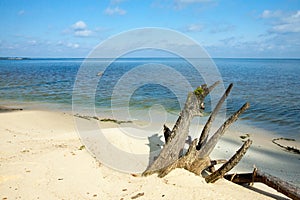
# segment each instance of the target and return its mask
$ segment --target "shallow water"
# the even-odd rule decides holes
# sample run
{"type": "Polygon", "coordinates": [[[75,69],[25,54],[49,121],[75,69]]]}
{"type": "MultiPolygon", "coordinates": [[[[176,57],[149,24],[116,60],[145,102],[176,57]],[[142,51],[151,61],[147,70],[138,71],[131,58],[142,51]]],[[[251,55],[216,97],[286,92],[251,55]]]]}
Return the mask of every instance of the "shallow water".
{"type": "MultiPolygon", "coordinates": [[[[90,60],[84,64],[88,66],[84,72],[87,78],[79,82],[81,90],[74,93],[73,89],[77,74],[84,59],[31,59],[27,60],[0,60],[0,102],[5,103],[28,103],[29,107],[40,107],[63,110],[72,110],[72,99],[83,112],[95,106],[95,111],[98,115],[122,117],[141,120],[150,120],[148,113],[152,110],[155,114],[162,113],[168,113],[171,117],[165,119],[169,121],[175,119],[184,103],[186,96],[189,91],[180,79],[171,77],[178,73],[194,88],[201,84],[205,83],[205,74],[198,73],[191,64],[182,59],[121,59],[114,62],[105,69],[107,62],[100,60],[90,60]],[[176,71],[167,78],[164,66],[176,71]],[[155,77],[153,82],[141,85],[148,77],[155,77]],[[149,68],[138,68],[150,63],[149,68]],[[97,76],[97,72],[103,72],[103,76],[97,76]],[[167,80],[167,82],[160,82],[160,80],[167,80]],[[135,76],[129,73],[134,71],[135,76]]],[[[227,115],[231,114],[248,101],[251,105],[250,109],[242,115],[241,121],[249,125],[263,128],[285,137],[300,138],[300,59],[213,59],[222,77],[214,77],[217,79],[221,78],[226,88],[232,82],[234,87],[228,99],[226,109],[227,115]]],[[[211,112],[210,104],[211,96],[206,99],[206,113],[211,112]]],[[[205,66],[205,62],[199,62],[199,66],[205,66]]]]}

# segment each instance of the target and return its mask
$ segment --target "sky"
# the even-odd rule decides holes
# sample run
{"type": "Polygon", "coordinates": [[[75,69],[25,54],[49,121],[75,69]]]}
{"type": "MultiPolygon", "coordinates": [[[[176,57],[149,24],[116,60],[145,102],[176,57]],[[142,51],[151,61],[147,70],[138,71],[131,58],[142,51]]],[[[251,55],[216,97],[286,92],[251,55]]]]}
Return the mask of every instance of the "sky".
{"type": "Polygon", "coordinates": [[[77,57],[84,58],[100,43],[115,35],[132,29],[148,27],[154,27],[165,28],[177,31],[193,39],[206,50],[211,57],[232,58],[300,58],[300,0],[19,0],[0,0],[0,57],[31,57],[36,58],[40,57],[61,58],[77,57]]]}

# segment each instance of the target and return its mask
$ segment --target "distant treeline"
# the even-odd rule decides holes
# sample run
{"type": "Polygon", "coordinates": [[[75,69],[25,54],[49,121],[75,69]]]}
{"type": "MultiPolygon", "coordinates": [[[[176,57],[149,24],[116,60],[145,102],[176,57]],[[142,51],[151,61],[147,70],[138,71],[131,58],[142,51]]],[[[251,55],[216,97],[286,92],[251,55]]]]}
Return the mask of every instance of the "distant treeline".
{"type": "Polygon", "coordinates": [[[31,58],[17,57],[0,57],[0,60],[28,60],[31,58]]]}

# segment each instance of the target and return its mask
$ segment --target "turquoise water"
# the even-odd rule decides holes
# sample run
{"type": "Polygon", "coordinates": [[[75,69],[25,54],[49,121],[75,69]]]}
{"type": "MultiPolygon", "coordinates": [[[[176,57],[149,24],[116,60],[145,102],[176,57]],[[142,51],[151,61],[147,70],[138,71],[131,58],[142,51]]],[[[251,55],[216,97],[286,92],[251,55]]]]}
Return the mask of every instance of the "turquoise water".
{"type": "MultiPolygon", "coordinates": [[[[220,73],[225,86],[234,82],[234,87],[227,101],[227,115],[235,111],[246,101],[250,102],[251,107],[241,118],[245,123],[272,131],[277,134],[288,137],[300,138],[300,67],[300,59],[213,59],[220,73]]],[[[0,60],[0,103],[4,104],[15,103],[29,103],[33,106],[51,108],[71,110],[73,89],[77,73],[84,59],[29,59],[27,60],[0,60]]],[[[125,74],[137,67],[149,63],[156,65],[161,64],[171,67],[186,78],[193,88],[205,82],[203,78],[187,61],[180,59],[119,59],[106,68],[104,60],[88,60],[89,70],[85,73],[89,80],[99,79],[94,96],[95,106],[98,112],[104,111],[108,112],[122,110],[129,106],[131,110],[143,110],[148,109],[155,105],[162,105],[167,112],[175,115],[180,111],[180,106],[188,91],[188,88],[180,89],[176,94],[169,88],[160,84],[150,83],[139,87],[131,92],[129,102],[119,96],[112,98],[115,88],[125,74]],[[105,69],[101,77],[97,76],[97,72],[101,72],[105,69]]],[[[92,105],[88,104],[91,95],[89,81],[81,83],[85,84],[86,90],[82,90],[81,98],[75,100],[84,108],[92,105]]],[[[170,84],[178,88],[181,84],[177,79],[173,79],[170,84]]],[[[210,113],[210,96],[206,101],[206,112],[210,113]]],[[[131,79],[126,84],[134,83],[138,79],[143,79],[142,75],[131,79]]],[[[161,77],[153,72],[157,78],[165,79],[165,75],[161,77]]]]}

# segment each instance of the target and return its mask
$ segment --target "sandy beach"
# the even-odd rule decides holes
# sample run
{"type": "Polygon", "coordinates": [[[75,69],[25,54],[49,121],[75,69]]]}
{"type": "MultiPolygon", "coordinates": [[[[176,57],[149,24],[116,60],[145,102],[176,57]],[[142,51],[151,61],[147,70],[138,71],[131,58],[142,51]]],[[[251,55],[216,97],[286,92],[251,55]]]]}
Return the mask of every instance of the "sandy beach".
{"type": "MultiPolygon", "coordinates": [[[[219,180],[213,184],[207,184],[203,178],[181,169],[176,169],[162,179],[154,175],[147,177],[119,172],[108,167],[99,162],[85,149],[78,136],[74,122],[74,116],[69,113],[31,110],[6,110],[0,113],[0,143],[1,148],[0,157],[0,189],[1,199],[77,199],[155,199],[286,199],[288,198],[272,189],[260,184],[253,184],[257,188],[250,189],[237,185],[225,180],[219,180]]],[[[291,179],[299,180],[299,156],[282,150],[271,142],[270,138],[264,136],[254,137],[250,133],[250,137],[254,142],[246,156],[234,171],[251,172],[253,164],[272,174],[286,176],[291,179]],[[274,168],[270,169],[273,164],[274,168]]],[[[242,142],[240,136],[250,132],[228,132],[211,156],[218,158],[228,158],[235,152],[242,142]]],[[[117,131],[116,124],[109,122],[102,122],[101,126],[109,132],[117,131]]],[[[79,119],[88,125],[88,119],[79,119]]]]}

